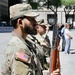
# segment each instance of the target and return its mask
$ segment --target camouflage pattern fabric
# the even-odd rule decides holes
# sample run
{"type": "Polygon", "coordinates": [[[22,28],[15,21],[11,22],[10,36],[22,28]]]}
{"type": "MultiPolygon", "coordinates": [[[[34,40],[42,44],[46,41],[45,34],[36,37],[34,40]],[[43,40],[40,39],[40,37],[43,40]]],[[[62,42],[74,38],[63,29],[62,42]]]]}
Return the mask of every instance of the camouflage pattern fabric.
{"type": "Polygon", "coordinates": [[[25,63],[21,61],[16,60],[15,58],[16,52],[21,52],[27,54],[30,58],[32,54],[29,49],[26,45],[26,43],[23,38],[18,36],[19,35],[14,34],[11,39],[9,43],[8,44],[5,55],[5,62],[3,64],[2,69],[2,73],[1,71],[2,75],[27,75],[30,69],[30,66],[25,63]]]}

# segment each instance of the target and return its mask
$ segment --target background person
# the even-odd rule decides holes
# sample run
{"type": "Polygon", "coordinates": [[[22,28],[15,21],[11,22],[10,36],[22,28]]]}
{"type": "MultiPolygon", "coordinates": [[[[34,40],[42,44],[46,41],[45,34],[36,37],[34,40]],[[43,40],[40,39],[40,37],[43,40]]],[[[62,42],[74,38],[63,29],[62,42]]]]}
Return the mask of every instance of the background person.
{"type": "Polygon", "coordinates": [[[62,46],[61,50],[64,51],[65,49],[65,36],[64,35],[66,23],[62,25],[61,34],[61,38],[62,36],[61,41],[61,48],[62,46]]]}
{"type": "Polygon", "coordinates": [[[66,26],[64,34],[65,38],[65,43],[66,41],[65,46],[65,54],[68,53],[69,55],[70,51],[71,42],[71,38],[72,40],[73,38],[69,29],[70,27],[70,25],[66,23],[65,28],[66,26]]]}

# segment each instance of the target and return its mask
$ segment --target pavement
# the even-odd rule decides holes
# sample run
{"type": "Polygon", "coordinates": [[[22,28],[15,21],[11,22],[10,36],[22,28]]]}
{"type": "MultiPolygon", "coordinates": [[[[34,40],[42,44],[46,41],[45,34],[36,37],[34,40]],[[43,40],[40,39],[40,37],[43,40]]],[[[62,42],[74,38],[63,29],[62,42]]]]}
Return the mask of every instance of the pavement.
{"type": "Polygon", "coordinates": [[[61,70],[61,75],[75,75],[75,30],[73,30],[75,29],[71,30],[71,35],[72,33],[73,39],[72,38],[71,43],[70,54],[65,54],[64,52],[60,52],[60,56],[61,70]]]}
{"type": "Polygon", "coordinates": [[[4,61],[4,54],[7,46],[7,42],[8,44],[10,37],[11,39],[11,33],[0,33],[0,75],[1,75],[1,67],[4,61]]]}
{"type": "MultiPolygon", "coordinates": [[[[73,38],[71,45],[71,49],[70,54],[65,54],[64,52],[60,52],[60,57],[61,71],[61,75],[75,75],[75,58],[74,60],[75,56],[75,37],[74,39],[75,34],[75,30],[71,30],[71,31],[73,38]]],[[[4,31],[4,33],[0,33],[0,72],[1,71],[1,67],[4,61],[4,55],[7,45],[7,44],[9,41],[11,37],[11,32],[7,33],[9,32],[5,33],[4,31]]],[[[1,75],[1,72],[0,73],[0,75],[1,75]]]]}

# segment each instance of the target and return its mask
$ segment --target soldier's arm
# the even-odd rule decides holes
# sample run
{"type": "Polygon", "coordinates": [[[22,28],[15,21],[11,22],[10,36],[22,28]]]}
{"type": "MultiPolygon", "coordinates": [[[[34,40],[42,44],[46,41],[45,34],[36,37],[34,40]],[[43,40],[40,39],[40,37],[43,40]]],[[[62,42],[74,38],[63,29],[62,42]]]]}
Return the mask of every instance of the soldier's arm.
{"type": "Polygon", "coordinates": [[[26,63],[29,63],[30,61],[30,57],[26,54],[22,52],[16,52],[16,56],[15,57],[17,60],[22,61],[26,63]]]}
{"type": "Polygon", "coordinates": [[[17,50],[16,45],[10,44],[9,43],[5,52],[5,53],[4,57],[5,55],[4,59],[4,63],[2,64],[1,73],[3,75],[8,75],[12,73],[10,73],[11,69],[11,66],[13,61],[13,57],[14,51],[16,48],[17,50]],[[15,47],[15,48],[14,49],[14,47],[15,47]]]}
{"type": "Polygon", "coordinates": [[[10,67],[12,59],[12,54],[10,53],[8,54],[6,54],[4,59],[5,59],[1,69],[1,73],[2,75],[6,75],[7,74],[8,75],[10,72],[10,67]]]}

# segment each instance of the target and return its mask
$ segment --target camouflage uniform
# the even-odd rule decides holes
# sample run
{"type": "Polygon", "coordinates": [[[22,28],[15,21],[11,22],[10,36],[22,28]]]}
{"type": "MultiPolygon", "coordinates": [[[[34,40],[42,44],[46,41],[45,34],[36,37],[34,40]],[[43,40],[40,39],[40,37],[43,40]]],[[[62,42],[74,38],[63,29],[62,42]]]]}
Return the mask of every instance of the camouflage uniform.
{"type": "Polygon", "coordinates": [[[51,52],[51,46],[50,41],[48,36],[46,35],[44,38],[44,40],[47,42],[44,42],[48,45],[47,46],[43,46],[44,50],[48,51],[46,53],[47,56],[50,56],[51,52]]]}
{"type": "MultiPolygon", "coordinates": [[[[27,74],[30,70],[31,72],[30,66],[27,64],[21,61],[15,59],[16,55],[16,52],[21,52],[28,55],[30,58],[32,54],[28,47],[27,48],[26,43],[23,38],[14,33],[13,34],[12,38],[8,44],[8,45],[5,56],[5,60],[4,64],[2,68],[2,73],[1,71],[2,75],[29,75],[27,74]]],[[[33,74],[32,73],[32,75],[33,75],[33,74]]]]}
{"type": "MultiPolygon", "coordinates": [[[[42,67],[42,69],[46,69],[44,67],[44,63],[46,63],[45,54],[43,48],[43,47],[35,36],[28,35],[26,39],[31,42],[30,46],[32,46],[34,50],[35,52],[36,50],[36,55],[38,59],[40,62],[38,63],[41,63],[42,67]]],[[[39,38],[41,41],[42,39],[41,37],[40,39],[41,36],[39,34],[39,38]]],[[[47,66],[46,70],[48,68],[47,66]]],[[[37,35],[36,34],[36,36],[37,36],[37,35]]],[[[39,73],[39,75],[40,75],[40,74],[39,73]]]]}
{"type": "Polygon", "coordinates": [[[42,65],[43,65],[40,60],[42,60],[42,59],[44,55],[43,49],[40,45],[40,44],[36,38],[30,35],[29,34],[26,38],[26,41],[31,49],[32,49],[35,54],[34,56],[34,60],[36,64],[36,70],[35,74],[38,75],[42,75],[42,71],[43,69],[42,65]],[[35,59],[36,59],[36,60],[35,61],[35,59]]]}
{"type": "MultiPolygon", "coordinates": [[[[35,49],[36,53],[39,57],[44,55],[43,48],[40,44],[40,43],[34,36],[28,35],[26,39],[30,41],[31,42],[34,49],[35,49]]],[[[29,44],[30,44],[30,43],[29,42],[29,44]]]]}
{"type": "Polygon", "coordinates": [[[51,46],[50,45],[44,37],[39,34],[35,35],[35,36],[38,40],[42,46],[43,48],[44,54],[45,52],[45,56],[49,56],[49,53],[51,49],[51,46]]]}
{"type": "Polygon", "coordinates": [[[50,51],[51,49],[49,43],[44,39],[46,38],[44,38],[39,34],[35,35],[35,36],[38,40],[43,48],[43,51],[45,55],[44,54],[43,61],[43,67],[44,69],[48,69],[49,68],[49,64],[48,64],[46,59],[48,56],[48,59],[50,55],[50,51]]]}
{"type": "Polygon", "coordinates": [[[33,26],[33,31],[35,26],[32,25],[35,23],[35,22],[33,18],[38,17],[36,16],[40,15],[34,12],[32,12],[32,6],[31,8],[30,4],[22,3],[18,3],[20,4],[17,4],[10,6],[9,11],[10,9],[10,17],[11,23],[14,29],[13,35],[9,43],[8,44],[5,55],[5,60],[4,64],[2,68],[2,75],[35,75],[35,63],[33,57],[34,59],[33,54],[34,54],[28,46],[24,39],[22,38],[26,38],[26,36],[22,36],[22,35],[26,35],[29,33],[24,31],[24,26],[26,26],[26,24],[29,20],[28,26],[31,28],[30,24],[31,25],[33,26]],[[30,22],[34,21],[33,24],[30,22]],[[28,62],[23,61],[25,60],[28,62]],[[27,20],[24,19],[26,18],[27,20]],[[22,26],[23,28],[20,27],[22,26]],[[17,13],[16,11],[17,9],[17,13]],[[20,35],[17,35],[18,34],[20,35]],[[21,55],[18,55],[19,54],[21,55]]]}

